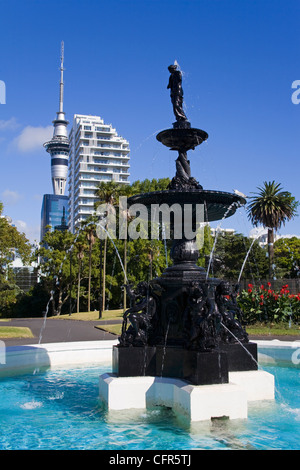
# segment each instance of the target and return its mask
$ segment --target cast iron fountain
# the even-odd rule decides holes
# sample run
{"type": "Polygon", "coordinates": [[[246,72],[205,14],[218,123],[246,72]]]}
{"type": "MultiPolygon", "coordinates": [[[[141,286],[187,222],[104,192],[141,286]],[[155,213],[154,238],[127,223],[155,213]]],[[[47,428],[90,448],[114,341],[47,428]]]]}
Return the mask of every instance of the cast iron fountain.
{"type": "Polygon", "coordinates": [[[164,130],[157,135],[157,140],[170,149],[179,153],[176,162],[176,173],[167,190],[136,195],[128,199],[129,206],[138,203],[147,207],[149,214],[154,205],[180,206],[183,216],[187,207],[191,210],[193,227],[195,235],[189,238],[185,236],[183,217],[179,227],[174,218],[171,222],[172,245],[171,252],[173,265],[167,268],[161,276],[147,283],[142,282],[137,286],[126,285],[126,289],[130,300],[130,308],[125,312],[122,333],[113,351],[113,371],[119,377],[149,376],[178,378],[195,385],[228,384],[228,374],[232,371],[257,370],[257,346],[249,341],[243,323],[242,315],[236,301],[238,285],[233,286],[222,280],[208,277],[205,269],[196,265],[199,255],[196,237],[196,231],[199,224],[196,216],[198,207],[203,207],[204,222],[216,221],[232,216],[238,207],[244,205],[246,200],[236,194],[204,189],[192,175],[187,152],[193,150],[208,138],[208,134],[202,130],[192,127],[183,110],[182,74],[175,64],[168,67],[170,73],[169,84],[173,109],[176,120],[172,128],[164,130]],[[175,235],[180,228],[182,236],[178,239],[175,235]]]}

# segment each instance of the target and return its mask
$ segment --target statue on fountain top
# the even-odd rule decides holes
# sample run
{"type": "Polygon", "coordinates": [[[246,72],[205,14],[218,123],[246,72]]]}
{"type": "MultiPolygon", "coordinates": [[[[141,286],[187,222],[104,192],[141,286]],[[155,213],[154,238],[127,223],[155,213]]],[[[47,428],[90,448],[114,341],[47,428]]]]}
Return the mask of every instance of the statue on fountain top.
{"type": "Polygon", "coordinates": [[[173,107],[173,111],[177,122],[181,122],[185,121],[187,124],[187,118],[183,110],[183,100],[182,77],[182,73],[178,69],[177,65],[169,65],[168,69],[170,73],[169,82],[167,87],[170,91],[171,100],[173,107]]]}

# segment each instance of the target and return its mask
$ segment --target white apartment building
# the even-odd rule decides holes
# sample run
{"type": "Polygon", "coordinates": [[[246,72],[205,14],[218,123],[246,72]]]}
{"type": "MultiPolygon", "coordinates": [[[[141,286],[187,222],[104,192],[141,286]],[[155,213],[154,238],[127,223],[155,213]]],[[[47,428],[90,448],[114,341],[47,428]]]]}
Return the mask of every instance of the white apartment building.
{"type": "Polygon", "coordinates": [[[100,182],[114,181],[126,184],[129,184],[129,143],[125,139],[118,135],[116,131],[111,124],[105,124],[103,120],[98,116],[84,115],[74,114],[73,125],[69,135],[70,145],[68,185],[69,183],[69,228],[73,234],[75,230],[81,222],[94,213],[94,203],[96,199],[95,192],[100,182]]]}

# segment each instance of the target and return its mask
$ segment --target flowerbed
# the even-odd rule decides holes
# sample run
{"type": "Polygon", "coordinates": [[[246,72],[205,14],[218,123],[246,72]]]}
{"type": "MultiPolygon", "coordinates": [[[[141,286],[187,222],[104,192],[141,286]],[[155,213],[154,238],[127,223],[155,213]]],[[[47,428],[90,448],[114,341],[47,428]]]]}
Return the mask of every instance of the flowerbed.
{"type": "Polygon", "coordinates": [[[261,285],[260,287],[256,287],[251,284],[248,284],[248,288],[241,291],[238,297],[238,304],[242,311],[245,323],[250,324],[258,322],[273,322],[277,323],[284,322],[288,322],[299,323],[300,319],[300,293],[296,294],[291,294],[289,290],[288,284],[282,286],[282,288],[278,291],[271,289],[271,283],[267,283],[267,286],[261,285]]]}

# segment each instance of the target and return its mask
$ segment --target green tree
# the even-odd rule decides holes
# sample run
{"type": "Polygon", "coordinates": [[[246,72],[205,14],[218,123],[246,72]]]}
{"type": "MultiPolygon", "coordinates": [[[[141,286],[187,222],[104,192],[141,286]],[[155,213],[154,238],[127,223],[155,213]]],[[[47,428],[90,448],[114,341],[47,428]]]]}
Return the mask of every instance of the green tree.
{"type": "Polygon", "coordinates": [[[56,230],[52,232],[50,230],[45,234],[42,246],[36,251],[35,256],[39,263],[39,268],[41,272],[42,281],[49,294],[52,290],[54,292],[52,306],[54,315],[60,315],[63,306],[69,298],[72,284],[72,280],[78,272],[78,262],[77,257],[73,254],[74,250],[70,251],[72,249],[75,238],[73,234],[68,231],[63,232],[56,230]]]}
{"type": "Polygon", "coordinates": [[[200,248],[199,249],[199,258],[197,264],[202,267],[204,268],[207,266],[209,258],[213,245],[214,241],[213,237],[211,233],[211,228],[209,224],[206,224],[204,227],[199,230],[196,239],[199,244],[200,248]]]}
{"type": "Polygon", "coordinates": [[[276,271],[277,277],[286,278],[295,278],[299,277],[300,273],[300,239],[296,237],[290,238],[281,238],[276,241],[274,245],[274,258],[276,266],[276,271]]]}
{"type": "Polygon", "coordinates": [[[268,263],[266,257],[266,252],[256,240],[253,244],[253,240],[241,234],[224,232],[219,234],[214,253],[212,265],[212,271],[214,276],[229,279],[234,281],[238,280],[244,261],[246,258],[245,266],[243,267],[242,278],[260,279],[267,275],[268,269],[268,263]],[[247,258],[246,257],[251,246],[251,250],[247,258]]]}
{"type": "Polygon", "coordinates": [[[293,219],[296,216],[299,203],[288,191],[283,191],[279,183],[273,182],[264,182],[262,187],[257,188],[258,192],[254,196],[250,197],[250,201],[247,206],[248,216],[254,226],[262,225],[263,227],[268,229],[268,244],[269,266],[269,274],[270,278],[273,277],[274,249],[274,231],[276,231],[289,220],[293,219]]]}
{"type": "Polygon", "coordinates": [[[88,285],[88,311],[92,310],[91,309],[91,298],[92,264],[92,255],[93,247],[96,241],[96,218],[94,217],[90,217],[82,223],[82,228],[83,232],[85,235],[88,242],[89,262],[88,285]]]}
{"type": "MultiPolygon", "coordinates": [[[[114,211],[114,207],[118,204],[120,196],[129,194],[126,185],[112,181],[108,182],[101,182],[95,192],[95,194],[98,200],[95,204],[95,210],[102,204],[106,205],[106,211],[108,218],[112,213],[109,211],[114,211]]],[[[106,281],[106,271],[107,249],[107,235],[105,234],[104,242],[103,259],[102,298],[102,310],[106,309],[105,308],[105,303],[106,281]]],[[[107,224],[104,228],[106,230],[108,229],[107,224]]]]}
{"type": "Polygon", "coordinates": [[[83,273],[83,261],[86,249],[87,249],[87,245],[83,236],[79,236],[74,243],[76,251],[77,251],[78,267],[77,282],[77,314],[80,310],[80,295],[81,281],[83,273]]]}
{"type": "Polygon", "coordinates": [[[19,257],[25,265],[27,263],[31,260],[31,245],[24,233],[20,233],[17,228],[10,224],[6,218],[2,215],[3,211],[3,205],[0,201],[0,311],[4,312],[16,303],[17,297],[21,290],[15,285],[13,274],[11,267],[13,261],[15,257],[19,257]]]}

